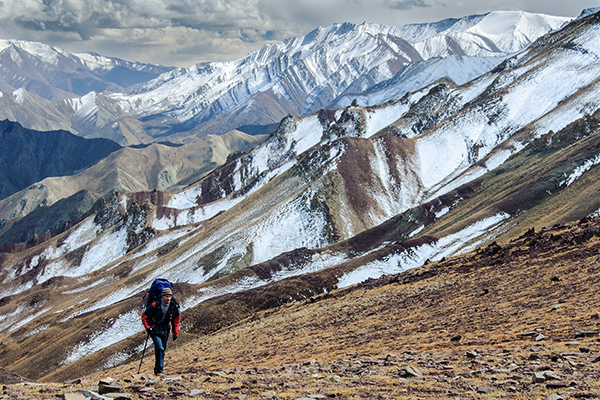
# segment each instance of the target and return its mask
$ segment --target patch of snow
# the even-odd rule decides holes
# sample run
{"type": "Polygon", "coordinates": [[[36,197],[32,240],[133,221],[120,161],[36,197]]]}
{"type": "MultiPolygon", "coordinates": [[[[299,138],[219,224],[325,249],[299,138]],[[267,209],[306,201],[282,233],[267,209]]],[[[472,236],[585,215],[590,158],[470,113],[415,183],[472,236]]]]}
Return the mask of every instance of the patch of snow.
{"type": "Polygon", "coordinates": [[[135,310],[122,315],[108,328],[101,332],[92,334],[85,343],[81,342],[74,346],[67,357],[63,360],[62,365],[67,365],[95,352],[107,347],[143,330],[140,313],[135,310]]]}
{"type": "Polygon", "coordinates": [[[300,155],[313,146],[320,142],[323,132],[323,128],[319,121],[317,116],[314,115],[310,117],[301,119],[297,125],[297,129],[292,134],[289,140],[296,142],[295,143],[294,150],[296,155],[300,155]]]}
{"type": "Polygon", "coordinates": [[[588,217],[592,218],[599,217],[600,215],[600,209],[597,210],[589,214],[588,217]]]}
{"type": "Polygon", "coordinates": [[[47,329],[50,327],[50,324],[45,324],[26,333],[25,337],[30,337],[47,329]]]}
{"type": "Polygon", "coordinates": [[[438,220],[441,216],[442,216],[446,214],[450,211],[450,207],[448,206],[445,207],[435,212],[435,215],[438,220]]]}
{"type": "Polygon", "coordinates": [[[596,165],[600,164],[600,155],[598,155],[593,158],[586,161],[583,165],[579,166],[564,180],[559,183],[562,187],[563,185],[570,186],[574,182],[586,172],[596,165]]]}
{"type": "Polygon", "coordinates": [[[198,204],[196,201],[198,197],[202,195],[202,189],[200,185],[196,185],[177,193],[172,196],[167,205],[167,207],[171,208],[180,209],[186,209],[194,207],[198,204]]]}
{"type": "Polygon", "coordinates": [[[409,269],[421,266],[428,259],[434,261],[439,260],[444,257],[457,254],[461,251],[466,251],[476,245],[477,242],[481,242],[491,231],[497,228],[510,216],[505,213],[499,213],[491,217],[486,218],[473,224],[454,234],[442,238],[435,243],[422,245],[418,247],[407,249],[400,253],[391,255],[384,259],[365,264],[357,269],[342,276],[338,283],[338,287],[344,287],[359,283],[369,278],[378,278],[385,274],[393,274],[402,272],[409,269]]]}
{"type": "Polygon", "coordinates": [[[409,110],[411,103],[405,103],[399,102],[397,103],[370,111],[371,110],[366,110],[366,128],[365,137],[370,137],[400,118],[405,113],[409,110]]]}
{"type": "Polygon", "coordinates": [[[409,234],[409,237],[413,237],[419,233],[423,230],[425,229],[425,225],[422,225],[420,226],[409,234]]]}
{"type": "Polygon", "coordinates": [[[21,304],[13,312],[6,314],[0,316],[0,330],[3,334],[7,334],[16,330],[48,311],[48,309],[43,309],[36,312],[32,312],[32,310],[25,305],[21,304]]]}
{"type": "Polygon", "coordinates": [[[298,198],[294,201],[284,204],[282,209],[276,210],[264,221],[257,226],[252,235],[252,240],[254,244],[253,263],[258,263],[266,261],[278,254],[284,253],[290,249],[303,247],[312,248],[319,248],[329,243],[324,235],[327,222],[322,214],[312,212],[309,198],[298,198]]]}
{"type": "Polygon", "coordinates": [[[20,105],[23,105],[24,99],[24,90],[23,88],[19,88],[13,92],[13,97],[15,102],[20,105]]]}
{"type": "Polygon", "coordinates": [[[92,244],[83,256],[79,266],[64,272],[66,276],[72,277],[81,276],[102,268],[126,254],[127,247],[127,233],[126,229],[122,229],[116,232],[106,234],[102,236],[92,244]]]}

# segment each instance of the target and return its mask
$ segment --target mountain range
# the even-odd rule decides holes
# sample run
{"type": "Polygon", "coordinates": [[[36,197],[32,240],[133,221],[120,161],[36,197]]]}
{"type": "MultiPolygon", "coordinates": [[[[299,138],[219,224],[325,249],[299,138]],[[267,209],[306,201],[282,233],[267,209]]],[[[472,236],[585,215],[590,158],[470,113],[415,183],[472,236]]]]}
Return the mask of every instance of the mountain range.
{"type": "MultiPolygon", "coordinates": [[[[153,279],[161,276],[174,282],[174,292],[182,305],[186,334],[200,335],[223,328],[256,312],[415,267],[456,254],[520,236],[531,230],[597,215],[600,209],[598,194],[600,83],[600,15],[596,10],[564,25],[566,19],[520,13],[495,13],[433,24],[382,29],[372,24],[335,26],[259,50],[241,61],[172,70],[125,93],[93,94],[94,99],[108,99],[150,128],[190,145],[205,123],[215,127],[238,114],[267,99],[287,113],[267,139],[244,151],[232,154],[220,166],[166,190],[112,192],[99,198],[88,212],[59,232],[27,243],[7,243],[0,257],[0,329],[4,345],[0,353],[8,369],[33,379],[64,380],[137,358],[144,341],[139,316],[143,293],[153,279]],[[280,48],[290,50],[301,63],[281,74],[270,67],[253,74],[255,81],[205,80],[207,71],[228,71],[238,78],[246,66],[262,60],[269,66],[282,65],[296,59],[283,57],[280,48]],[[486,72],[455,82],[443,65],[488,65],[486,72]],[[337,74],[319,75],[330,68],[325,64],[314,66],[313,54],[339,54],[337,74]],[[521,35],[527,21],[532,32],[544,25],[536,38],[521,35]],[[410,90],[406,78],[429,76],[410,90]],[[292,74],[305,90],[291,91],[292,74]],[[264,85],[267,76],[278,76],[277,84],[264,85]],[[335,43],[346,51],[331,51],[335,43]],[[495,65],[486,57],[501,57],[495,65]]],[[[97,115],[93,106],[87,115],[97,115]]],[[[246,119],[244,125],[259,125],[246,119]]]]}
{"type": "Polygon", "coordinates": [[[559,28],[568,18],[518,12],[493,12],[488,14],[445,20],[437,23],[397,26],[340,24],[318,28],[304,36],[270,44],[236,61],[201,63],[188,68],[171,69],[154,78],[120,90],[110,77],[123,71],[136,76],[138,81],[164,70],[164,68],[89,55],[70,55],[61,50],[40,44],[7,41],[0,55],[0,70],[8,71],[5,79],[16,91],[5,93],[0,100],[0,119],[8,118],[23,123],[25,127],[40,130],[59,129],[70,130],[84,137],[104,137],[125,145],[157,141],[188,142],[207,134],[220,134],[243,127],[267,126],[260,133],[271,133],[270,126],[288,114],[305,115],[333,105],[337,107],[349,105],[352,98],[387,82],[400,73],[403,85],[388,82],[396,88],[390,95],[400,97],[445,76],[459,84],[477,76],[549,31],[559,28]],[[87,82],[83,86],[94,91],[75,90],[73,82],[84,80],[71,74],[82,69],[85,73],[103,82],[87,82]],[[81,95],[58,99],[45,93],[55,90],[81,95]],[[35,90],[38,82],[44,82],[44,90],[35,90]]]}
{"type": "MultiPolygon", "coordinates": [[[[108,138],[124,146],[145,143],[193,143],[207,135],[222,135],[234,130],[235,141],[225,140],[233,146],[224,148],[218,142],[212,152],[222,156],[214,160],[206,153],[206,164],[173,172],[162,160],[152,168],[130,171],[131,167],[109,160],[94,168],[103,168],[102,178],[98,172],[90,171],[71,177],[51,180],[0,195],[1,243],[30,240],[36,234],[44,234],[56,228],[57,223],[43,224],[36,229],[16,227],[12,231],[26,231],[27,235],[6,233],[16,221],[41,206],[51,206],[56,202],[86,189],[95,200],[113,190],[136,191],[177,189],[225,160],[227,153],[250,148],[245,143],[257,143],[274,130],[285,115],[302,115],[315,111],[320,107],[345,107],[355,101],[362,105],[377,105],[389,100],[402,98],[407,92],[418,90],[442,78],[461,84],[486,72],[510,55],[527,46],[537,37],[564,24],[568,18],[518,12],[495,12],[427,24],[418,24],[394,27],[365,23],[361,25],[343,24],[317,29],[304,36],[269,45],[235,62],[201,64],[188,68],[170,69],[90,54],[72,54],[44,44],[19,41],[0,42],[0,69],[15,90],[0,95],[0,117],[16,121],[27,128],[45,131],[62,129],[87,138],[96,137],[108,138]],[[66,92],[84,74],[97,80],[83,86],[105,88],[101,91],[69,91],[70,96],[44,96],[53,90],[66,92]],[[126,74],[136,77],[137,84],[108,78],[126,74]],[[139,82],[160,72],[166,73],[146,82],[139,82]],[[256,139],[241,135],[240,131],[253,135],[256,139]]],[[[190,156],[183,155],[184,160],[167,163],[186,165],[190,156]]],[[[171,147],[170,152],[183,153],[186,148],[175,149],[171,147]]],[[[7,174],[19,176],[20,172],[7,170],[7,174]]],[[[112,157],[133,151],[123,150],[112,157]]],[[[206,140],[198,148],[209,145],[206,140]]]]}

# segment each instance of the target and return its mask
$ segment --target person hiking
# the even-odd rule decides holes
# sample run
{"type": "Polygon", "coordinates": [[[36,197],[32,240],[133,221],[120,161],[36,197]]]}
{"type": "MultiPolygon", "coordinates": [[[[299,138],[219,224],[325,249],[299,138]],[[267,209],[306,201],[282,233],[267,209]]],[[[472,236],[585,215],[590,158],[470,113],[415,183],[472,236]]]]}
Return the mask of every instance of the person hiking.
{"type": "Polygon", "coordinates": [[[161,293],[161,298],[150,303],[146,308],[142,314],[142,322],[148,334],[153,340],[155,351],[155,364],[154,371],[155,375],[162,375],[164,367],[164,358],[170,331],[173,333],[173,340],[177,340],[179,333],[181,318],[179,310],[179,306],[172,296],[172,290],[169,288],[164,288],[161,293]]]}

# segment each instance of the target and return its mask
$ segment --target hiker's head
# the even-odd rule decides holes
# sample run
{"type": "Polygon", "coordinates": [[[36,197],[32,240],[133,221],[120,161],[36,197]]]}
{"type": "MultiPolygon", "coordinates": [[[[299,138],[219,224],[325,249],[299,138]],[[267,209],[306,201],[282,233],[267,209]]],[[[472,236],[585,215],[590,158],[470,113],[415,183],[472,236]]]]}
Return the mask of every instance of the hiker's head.
{"type": "Polygon", "coordinates": [[[170,288],[167,288],[163,289],[161,294],[162,298],[165,303],[170,303],[170,302],[172,298],[172,291],[170,288]]]}

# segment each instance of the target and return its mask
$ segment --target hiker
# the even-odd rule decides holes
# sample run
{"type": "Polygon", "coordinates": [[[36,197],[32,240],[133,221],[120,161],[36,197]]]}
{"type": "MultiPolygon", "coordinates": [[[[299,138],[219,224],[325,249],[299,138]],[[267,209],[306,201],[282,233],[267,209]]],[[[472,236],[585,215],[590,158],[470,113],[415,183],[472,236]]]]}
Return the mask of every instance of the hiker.
{"type": "Polygon", "coordinates": [[[172,290],[169,288],[164,288],[161,293],[161,298],[150,303],[142,314],[142,322],[147,332],[153,341],[155,349],[155,364],[154,371],[155,375],[161,375],[163,371],[165,351],[166,351],[169,333],[172,329],[173,337],[173,341],[178,339],[180,323],[181,319],[179,309],[179,305],[172,299],[172,290]]]}

